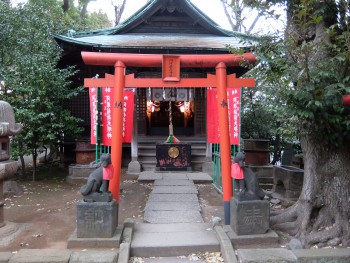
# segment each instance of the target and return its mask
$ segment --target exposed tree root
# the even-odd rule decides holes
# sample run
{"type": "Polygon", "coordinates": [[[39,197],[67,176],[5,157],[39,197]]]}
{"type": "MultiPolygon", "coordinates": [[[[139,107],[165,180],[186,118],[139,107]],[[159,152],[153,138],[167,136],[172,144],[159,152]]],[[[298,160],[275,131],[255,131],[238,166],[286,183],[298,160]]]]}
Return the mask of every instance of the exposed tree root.
{"type": "Polygon", "coordinates": [[[350,247],[350,233],[349,233],[342,238],[342,243],[343,247],[350,247]]]}
{"type": "Polygon", "coordinates": [[[295,221],[292,222],[288,222],[276,224],[273,227],[273,229],[279,231],[287,233],[292,236],[294,236],[298,233],[297,222],[295,221]]]}
{"type": "Polygon", "coordinates": [[[321,243],[326,243],[331,240],[341,235],[341,231],[340,227],[333,227],[331,228],[326,228],[325,230],[319,231],[314,231],[305,236],[304,240],[303,241],[304,244],[309,247],[310,246],[321,243]]]}
{"type": "Polygon", "coordinates": [[[332,221],[333,217],[332,217],[330,212],[329,211],[326,207],[324,207],[319,210],[317,218],[313,226],[313,231],[317,231],[321,228],[325,226],[327,226],[332,225],[332,221]]]}
{"type": "Polygon", "coordinates": [[[350,243],[349,220],[347,216],[342,216],[339,214],[334,214],[330,212],[328,208],[324,207],[319,208],[315,207],[311,208],[309,204],[304,204],[299,201],[292,206],[278,214],[272,215],[270,219],[270,224],[272,229],[286,233],[299,239],[305,247],[310,247],[316,245],[321,247],[326,245],[331,246],[336,246],[341,243],[345,246],[349,246],[350,243]]]}
{"type": "Polygon", "coordinates": [[[345,144],[340,149],[335,150],[319,143],[313,133],[304,133],[301,137],[301,141],[304,157],[304,176],[303,187],[299,199],[295,204],[279,213],[271,213],[270,222],[271,228],[283,232],[287,233],[300,240],[304,247],[319,246],[337,246],[341,244],[344,248],[350,245],[350,176],[349,178],[350,170],[350,144],[345,144]]]}
{"type": "Polygon", "coordinates": [[[281,224],[287,222],[292,222],[296,221],[298,215],[297,213],[299,205],[299,203],[295,203],[294,205],[288,208],[281,213],[277,214],[278,215],[271,216],[270,221],[270,225],[273,226],[279,224],[281,224]]]}

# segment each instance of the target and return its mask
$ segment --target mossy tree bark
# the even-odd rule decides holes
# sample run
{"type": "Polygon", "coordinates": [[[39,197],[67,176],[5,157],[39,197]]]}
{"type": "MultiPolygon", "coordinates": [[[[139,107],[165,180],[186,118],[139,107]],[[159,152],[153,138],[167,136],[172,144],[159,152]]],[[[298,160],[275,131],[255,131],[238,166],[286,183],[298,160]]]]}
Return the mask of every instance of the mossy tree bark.
{"type": "Polygon", "coordinates": [[[341,244],[346,247],[350,245],[350,141],[348,121],[349,117],[349,110],[341,106],[341,102],[335,98],[340,97],[345,90],[336,88],[342,85],[346,86],[350,85],[346,79],[349,74],[349,45],[337,40],[347,36],[349,28],[341,28],[336,19],[339,8],[335,1],[295,0],[288,7],[288,24],[286,32],[286,40],[289,57],[295,62],[293,80],[294,90],[289,101],[300,121],[300,139],[304,161],[304,179],[302,192],[297,202],[292,206],[278,214],[272,214],[271,223],[273,229],[285,231],[299,239],[307,247],[315,245],[323,246],[327,245],[334,246],[341,244]],[[337,30],[329,31],[329,26],[336,26],[337,30]],[[336,59],[343,62],[338,64],[336,59]]]}
{"type": "Polygon", "coordinates": [[[344,246],[350,246],[350,231],[349,226],[350,212],[350,144],[348,143],[337,150],[333,150],[323,145],[322,142],[315,140],[314,134],[303,134],[301,140],[304,157],[304,182],[302,192],[298,200],[295,204],[279,214],[275,214],[271,218],[272,229],[284,231],[300,239],[305,246],[308,247],[315,245],[321,246],[342,244],[344,246]]]}

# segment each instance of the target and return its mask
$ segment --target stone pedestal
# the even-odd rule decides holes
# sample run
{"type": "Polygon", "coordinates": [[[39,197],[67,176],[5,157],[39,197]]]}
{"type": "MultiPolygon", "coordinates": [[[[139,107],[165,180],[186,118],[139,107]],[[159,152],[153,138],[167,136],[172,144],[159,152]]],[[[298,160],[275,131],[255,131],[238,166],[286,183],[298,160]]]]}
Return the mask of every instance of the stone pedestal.
{"type": "Polygon", "coordinates": [[[264,189],[264,190],[268,190],[271,191],[273,186],[273,172],[274,166],[272,165],[249,165],[249,164],[245,167],[252,169],[250,170],[254,173],[258,180],[260,187],[264,189]]]}
{"type": "Polygon", "coordinates": [[[88,202],[80,201],[77,206],[77,238],[112,238],[115,232],[118,222],[117,223],[118,217],[118,209],[115,200],[110,201],[112,202],[88,202]]]}
{"type": "Polygon", "coordinates": [[[67,180],[69,183],[76,184],[81,184],[81,185],[86,183],[89,176],[96,168],[96,166],[89,164],[73,164],[69,165],[69,177],[68,175],[67,180]]]}
{"type": "Polygon", "coordinates": [[[133,161],[132,161],[128,164],[128,168],[127,173],[129,175],[136,175],[140,174],[141,170],[141,165],[139,161],[135,160],[133,161]]]}
{"type": "Polygon", "coordinates": [[[76,163],[79,164],[87,164],[95,161],[96,157],[96,146],[91,144],[89,143],[91,142],[87,142],[79,141],[81,142],[76,142],[76,150],[75,148],[76,154],[76,163]]]}
{"type": "Polygon", "coordinates": [[[246,164],[257,165],[267,165],[270,163],[269,144],[269,140],[257,139],[245,139],[244,142],[245,162],[246,164]]]}
{"type": "Polygon", "coordinates": [[[209,160],[211,161],[207,161],[202,164],[202,172],[205,173],[209,174],[211,177],[213,173],[213,168],[214,164],[213,161],[209,160]]]}
{"type": "Polygon", "coordinates": [[[3,197],[3,181],[0,181],[0,228],[4,226],[5,225],[4,218],[4,212],[3,208],[5,203],[3,197]]]}
{"type": "Polygon", "coordinates": [[[156,160],[157,158],[156,170],[161,171],[191,171],[191,145],[182,143],[162,143],[156,145],[156,160]]]}
{"type": "Polygon", "coordinates": [[[4,207],[3,190],[3,181],[13,176],[16,172],[18,168],[18,161],[8,160],[6,161],[0,162],[0,228],[4,226],[5,225],[4,218],[3,205],[4,207]]]}
{"type": "Polygon", "coordinates": [[[8,160],[10,157],[9,153],[9,149],[10,141],[8,136],[0,136],[0,161],[8,160]]]}
{"type": "Polygon", "coordinates": [[[230,225],[237,235],[249,235],[262,234],[266,233],[269,229],[269,225],[270,207],[269,202],[264,200],[242,201],[238,201],[234,196],[230,202],[230,207],[231,219],[230,225]]]}
{"type": "Polygon", "coordinates": [[[304,171],[301,169],[292,166],[288,166],[282,165],[284,166],[274,166],[273,175],[273,192],[280,194],[284,197],[290,199],[298,199],[302,189],[303,185],[304,171]]]}

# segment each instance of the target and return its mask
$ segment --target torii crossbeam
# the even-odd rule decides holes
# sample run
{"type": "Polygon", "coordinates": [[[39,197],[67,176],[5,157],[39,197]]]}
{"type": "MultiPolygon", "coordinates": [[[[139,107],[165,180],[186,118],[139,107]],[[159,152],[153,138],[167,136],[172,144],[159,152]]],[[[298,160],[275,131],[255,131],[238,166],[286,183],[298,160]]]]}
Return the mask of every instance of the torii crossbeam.
{"type": "Polygon", "coordinates": [[[84,79],[84,87],[113,87],[114,99],[113,103],[112,136],[112,142],[111,157],[114,168],[114,173],[113,178],[110,183],[110,188],[119,210],[120,188],[120,175],[122,155],[123,95],[124,88],[162,88],[166,87],[187,88],[217,87],[217,104],[219,115],[220,143],[220,147],[222,178],[224,208],[225,214],[225,224],[230,224],[230,199],[233,195],[231,173],[231,156],[229,134],[227,91],[228,87],[255,87],[255,80],[250,78],[236,78],[235,74],[227,75],[226,67],[240,66],[243,61],[249,64],[255,64],[256,58],[252,53],[246,53],[242,55],[231,54],[217,55],[179,55],[169,56],[165,55],[105,53],[89,52],[82,52],[82,57],[85,64],[101,66],[114,66],[115,70],[115,75],[106,74],[106,77],[101,79],[84,79]],[[125,69],[127,66],[132,67],[163,67],[163,78],[135,78],[133,74],[125,75],[125,69]],[[216,75],[208,74],[206,78],[180,78],[180,68],[216,68],[216,75]]]}

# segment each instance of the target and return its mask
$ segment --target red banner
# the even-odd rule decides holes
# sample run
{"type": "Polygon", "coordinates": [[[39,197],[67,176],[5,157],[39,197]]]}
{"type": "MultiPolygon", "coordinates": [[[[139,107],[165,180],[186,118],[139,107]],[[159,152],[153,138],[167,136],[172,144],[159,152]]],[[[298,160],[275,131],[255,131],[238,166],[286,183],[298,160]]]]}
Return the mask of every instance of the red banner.
{"type": "Polygon", "coordinates": [[[91,144],[96,144],[97,125],[98,116],[97,105],[97,100],[98,102],[97,95],[97,89],[95,88],[89,88],[90,107],[91,131],[91,136],[90,141],[91,139],[91,144]]]}
{"type": "Polygon", "coordinates": [[[229,120],[230,142],[231,145],[239,145],[240,143],[240,123],[241,101],[241,88],[228,88],[228,95],[228,100],[229,120]]]}
{"type": "Polygon", "coordinates": [[[102,101],[103,105],[102,110],[102,144],[107,146],[111,146],[112,144],[112,113],[113,93],[113,89],[111,88],[102,88],[102,101]]]}
{"type": "MultiPolygon", "coordinates": [[[[106,146],[112,146],[112,114],[113,92],[113,88],[102,88],[102,144],[106,146]]],[[[134,106],[134,95],[133,91],[124,91],[123,124],[123,142],[127,142],[127,143],[132,141],[133,118],[134,106]]],[[[91,144],[96,144],[96,135],[97,113],[97,107],[96,109],[97,101],[96,88],[89,88],[90,101],[91,123],[91,144]]],[[[101,134],[98,135],[101,136],[101,134]]]]}
{"type": "Polygon", "coordinates": [[[130,143],[132,140],[133,121],[134,111],[134,92],[129,90],[124,92],[124,102],[123,113],[124,111],[123,118],[123,142],[130,143]]]}
{"type": "MultiPolygon", "coordinates": [[[[230,145],[239,145],[240,133],[240,104],[241,88],[228,88],[227,91],[229,122],[229,127],[230,145]]],[[[207,91],[207,132],[208,142],[216,144],[220,143],[219,119],[217,105],[217,93],[216,88],[208,88],[207,91]]]]}
{"type": "Polygon", "coordinates": [[[216,89],[212,88],[208,88],[207,91],[207,139],[209,143],[219,143],[219,122],[218,118],[217,99],[217,94],[216,89]]]}

